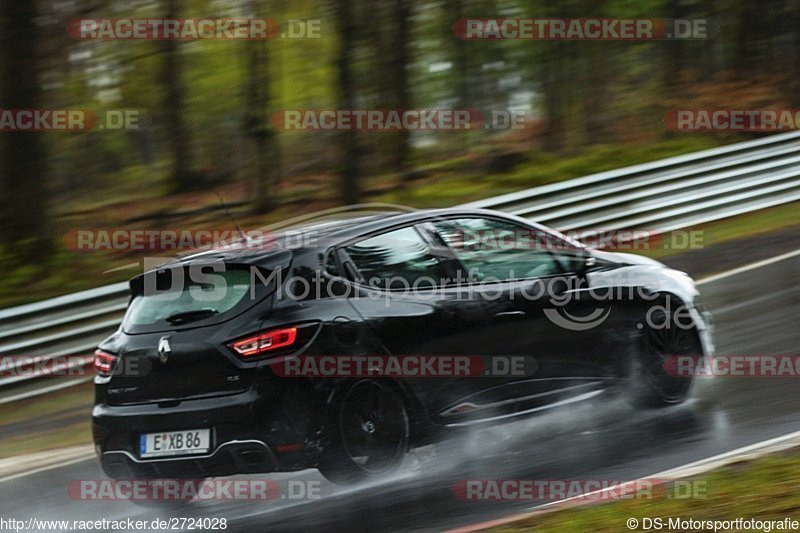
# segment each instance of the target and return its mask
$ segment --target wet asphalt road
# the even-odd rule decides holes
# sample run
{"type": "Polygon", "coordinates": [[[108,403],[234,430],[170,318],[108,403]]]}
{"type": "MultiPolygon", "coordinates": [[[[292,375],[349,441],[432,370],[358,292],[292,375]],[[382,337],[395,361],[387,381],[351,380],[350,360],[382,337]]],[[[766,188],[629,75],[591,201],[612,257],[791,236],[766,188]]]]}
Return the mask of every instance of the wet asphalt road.
{"type": "MultiPolygon", "coordinates": [[[[653,410],[634,410],[623,400],[608,394],[533,419],[479,432],[412,453],[406,475],[344,490],[334,488],[312,470],[292,474],[260,476],[278,480],[318,481],[323,498],[264,502],[197,502],[184,509],[145,510],[125,502],[84,502],[72,500],[67,493],[68,480],[104,478],[95,460],[89,460],[0,483],[0,517],[54,519],[119,519],[130,516],[151,521],[154,517],[178,516],[227,518],[229,531],[316,531],[339,530],[376,531],[440,530],[514,514],[536,506],[536,502],[470,502],[458,500],[451,491],[455,483],[466,478],[585,479],[625,480],[646,476],[750,444],[800,430],[800,383],[797,379],[719,378],[700,380],[692,399],[682,406],[653,410]]],[[[714,314],[718,354],[800,354],[800,255],[771,265],[704,283],[701,287],[705,304],[714,314]]]]}

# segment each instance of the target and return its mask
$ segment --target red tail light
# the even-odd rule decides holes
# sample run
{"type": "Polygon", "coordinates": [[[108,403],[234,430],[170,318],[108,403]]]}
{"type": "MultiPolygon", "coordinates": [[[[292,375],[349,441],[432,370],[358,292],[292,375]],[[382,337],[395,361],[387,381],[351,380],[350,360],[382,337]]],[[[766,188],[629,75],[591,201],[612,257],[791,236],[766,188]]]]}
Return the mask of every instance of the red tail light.
{"type": "Polygon", "coordinates": [[[99,374],[104,375],[110,374],[119,356],[97,349],[94,353],[94,360],[93,364],[95,369],[99,374]]]}
{"type": "Polygon", "coordinates": [[[255,336],[240,340],[229,344],[229,347],[242,357],[250,357],[293,345],[297,338],[297,327],[291,327],[261,333],[255,336]]]}

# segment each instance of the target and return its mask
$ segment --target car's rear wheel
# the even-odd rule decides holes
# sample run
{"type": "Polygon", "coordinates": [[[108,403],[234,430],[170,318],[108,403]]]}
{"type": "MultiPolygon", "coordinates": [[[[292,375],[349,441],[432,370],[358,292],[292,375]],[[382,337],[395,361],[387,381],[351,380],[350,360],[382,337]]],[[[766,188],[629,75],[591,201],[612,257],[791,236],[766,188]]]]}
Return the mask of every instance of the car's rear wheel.
{"type": "Polygon", "coordinates": [[[369,379],[365,379],[352,384],[332,411],[333,415],[330,424],[330,445],[320,460],[319,470],[326,478],[335,483],[351,483],[392,472],[400,466],[409,448],[410,442],[410,416],[404,400],[395,388],[387,383],[369,379]]]}
{"type": "Polygon", "coordinates": [[[636,354],[632,362],[631,387],[635,404],[650,406],[661,406],[681,403],[688,398],[693,384],[693,375],[678,375],[673,371],[674,367],[669,358],[681,355],[700,356],[701,349],[696,329],[680,323],[668,310],[677,308],[675,302],[669,300],[666,304],[653,309],[643,321],[637,326],[640,330],[636,354]]]}

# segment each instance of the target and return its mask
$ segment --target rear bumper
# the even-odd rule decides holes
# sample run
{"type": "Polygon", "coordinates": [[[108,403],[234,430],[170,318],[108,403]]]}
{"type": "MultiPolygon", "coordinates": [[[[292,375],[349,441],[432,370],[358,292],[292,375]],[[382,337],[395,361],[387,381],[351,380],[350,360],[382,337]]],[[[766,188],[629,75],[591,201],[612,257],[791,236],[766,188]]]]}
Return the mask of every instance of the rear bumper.
{"type": "Polygon", "coordinates": [[[309,419],[300,422],[279,403],[264,401],[254,389],[237,395],[183,401],[177,404],[147,404],[116,406],[98,403],[93,408],[93,436],[103,469],[111,478],[198,478],[260,472],[289,471],[311,467],[316,464],[317,448],[309,444],[308,434],[313,426],[309,419]],[[207,428],[211,430],[211,448],[207,454],[156,458],[141,458],[139,448],[139,439],[142,434],[164,431],[176,431],[207,428]]]}
{"type": "Polygon", "coordinates": [[[103,470],[110,477],[116,479],[147,478],[201,478],[232,475],[244,472],[268,472],[280,469],[274,454],[264,442],[254,440],[224,442],[208,455],[173,458],[150,459],[144,460],[125,450],[114,450],[102,452],[100,458],[103,470]]]}

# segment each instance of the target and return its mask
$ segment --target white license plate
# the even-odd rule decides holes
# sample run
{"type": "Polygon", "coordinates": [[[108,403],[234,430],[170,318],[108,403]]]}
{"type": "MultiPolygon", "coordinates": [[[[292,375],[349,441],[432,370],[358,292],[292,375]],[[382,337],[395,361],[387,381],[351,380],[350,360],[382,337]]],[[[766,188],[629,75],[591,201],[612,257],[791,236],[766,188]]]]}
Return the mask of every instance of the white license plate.
{"type": "Polygon", "coordinates": [[[167,432],[144,434],[140,436],[140,454],[141,458],[180,455],[201,454],[208,452],[210,447],[210,429],[200,429],[198,430],[191,430],[167,432]]]}

